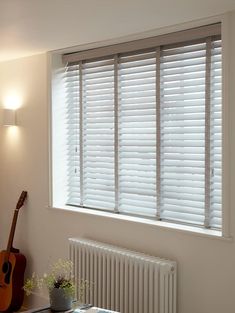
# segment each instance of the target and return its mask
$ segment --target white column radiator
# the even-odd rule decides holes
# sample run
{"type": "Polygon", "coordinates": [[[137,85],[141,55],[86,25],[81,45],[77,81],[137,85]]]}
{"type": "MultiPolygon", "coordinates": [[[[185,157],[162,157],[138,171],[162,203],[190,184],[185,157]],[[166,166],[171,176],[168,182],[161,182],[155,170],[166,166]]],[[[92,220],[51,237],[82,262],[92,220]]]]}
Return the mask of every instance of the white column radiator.
{"type": "Polygon", "coordinates": [[[150,256],[103,243],[79,238],[69,238],[70,258],[74,264],[74,275],[76,281],[82,280],[88,280],[91,284],[90,288],[87,288],[84,294],[84,302],[93,304],[95,306],[113,310],[123,313],[176,313],[176,262],[150,256]]]}

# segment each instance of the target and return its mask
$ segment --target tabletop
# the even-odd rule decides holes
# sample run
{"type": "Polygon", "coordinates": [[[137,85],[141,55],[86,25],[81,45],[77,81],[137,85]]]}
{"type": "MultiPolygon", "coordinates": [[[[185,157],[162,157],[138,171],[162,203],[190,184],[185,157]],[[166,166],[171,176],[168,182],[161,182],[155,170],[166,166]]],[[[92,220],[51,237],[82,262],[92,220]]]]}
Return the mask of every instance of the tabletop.
{"type": "MultiPolygon", "coordinates": [[[[92,305],[82,305],[67,311],[59,312],[57,313],[118,313],[120,312],[104,309],[100,308],[91,306],[92,305]]],[[[19,312],[24,313],[56,313],[52,311],[51,311],[50,307],[46,306],[42,307],[34,308],[27,310],[22,310],[19,312]]]]}

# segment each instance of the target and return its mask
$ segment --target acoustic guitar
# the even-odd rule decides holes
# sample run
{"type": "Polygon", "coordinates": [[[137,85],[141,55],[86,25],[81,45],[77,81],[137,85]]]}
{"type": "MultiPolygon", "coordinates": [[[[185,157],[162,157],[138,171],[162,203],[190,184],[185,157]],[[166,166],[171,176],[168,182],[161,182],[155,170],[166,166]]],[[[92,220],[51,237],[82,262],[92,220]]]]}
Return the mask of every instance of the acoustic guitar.
{"type": "Polygon", "coordinates": [[[0,252],[0,312],[11,311],[15,311],[19,310],[22,305],[24,296],[23,286],[24,282],[24,275],[26,264],[26,258],[22,255],[18,249],[13,248],[13,243],[16,226],[18,215],[19,210],[24,204],[24,202],[27,196],[27,191],[22,191],[16,206],[10,232],[7,248],[8,249],[0,252]]]}

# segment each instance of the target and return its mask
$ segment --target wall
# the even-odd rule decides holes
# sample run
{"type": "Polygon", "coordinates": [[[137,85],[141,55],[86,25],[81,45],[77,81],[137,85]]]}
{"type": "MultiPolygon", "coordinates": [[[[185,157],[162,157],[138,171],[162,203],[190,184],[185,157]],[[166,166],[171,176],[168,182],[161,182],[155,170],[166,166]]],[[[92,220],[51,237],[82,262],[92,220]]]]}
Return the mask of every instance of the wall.
{"type": "MultiPolygon", "coordinates": [[[[0,92],[1,104],[5,95],[12,90],[18,91],[22,98],[22,106],[18,111],[18,128],[0,128],[0,193],[1,197],[0,214],[0,249],[6,246],[8,232],[16,200],[21,190],[26,189],[29,193],[27,204],[21,211],[17,230],[15,243],[27,257],[29,266],[27,272],[36,271],[43,274],[51,260],[67,256],[67,238],[73,236],[82,236],[103,241],[155,255],[176,260],[179,266],[178,287],[178,313],[234,313],[235,299],[234,295],[235,287],[235,244],[233,240],[229,241],[198,236],[184,232],[179,232],[142,224],[97,216],[48,209],[48,135],[47,66],[47,57],[45,53],[36,56],[0,63],[0,92]]],[[[235,114],[235,107],[233,103],[235,98],[235,89],[233,85],[235,80],[235,40],[233,33],[235,26],[235,13],[230,19],[230,42],[228,59],[229,69],[228,81],[229,85],[228,93],[230,121],[230,146],[231,160],[235,160],[235,142],[233,137],[235,133],[235,124],[231,122],[235,114]]],[[[235,195],[231,192],[231,217],[230,221],[231,235],[235,234],[235,216],[233,208],[235,201],[235,195]]],[[[231,190],[235,185],[235,166],[232,161],[229,165],[231,177],[231,190]]]]}

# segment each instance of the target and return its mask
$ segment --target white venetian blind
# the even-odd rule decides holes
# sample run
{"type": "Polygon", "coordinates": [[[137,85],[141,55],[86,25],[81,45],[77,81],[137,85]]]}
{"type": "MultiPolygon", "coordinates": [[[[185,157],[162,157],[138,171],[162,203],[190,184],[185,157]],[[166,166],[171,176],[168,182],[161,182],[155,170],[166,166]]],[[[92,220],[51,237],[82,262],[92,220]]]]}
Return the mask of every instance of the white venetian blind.
{"type": "MultiPolygon", "coordinates": [[[[67,132],[67,204],[147,217],[156,219],[219,229],[222,228],[222,113],[221,76],[221,40],[218,34],[199,39],[133,51],[116,53],[111,56],[84,59],[69,63],[66,68],[67,112],[66,118],[67,132]]],[[[90,51],[93,57],[94,51],[90,51]]]]}
{"type": "Polygon", "coordinates": [[[75,65],[71,65],[66,68],[65,77],[66,99],[66,114],[65,118],[67,134],[67,144],[66,148],[67,154],[67,202],[72,205],[76,205],[80,204],[80,144],[80,117],[79,100],[80,94],[79,69],[79,65],[77,64],[75,65]]]}
{"type": "Polygon", "coordinates": [[[119,97],[119,210],[122,212],[151,216],[156,216],[156,51],[147,53],[133,54],[129,56],[122,55],[119,60],[119,91],[118,89],[119,97]]]}
{"type": "Polygon", "coordinates": [[[205,88],[206,66],[206,42],[175,47],[163,48],[161,52],[161,162],[161,169],[162,187],[161,200],[162,204],[161,211],[161,215],[163,219],[173,220],[198,224],[203,225],[204,221],[205,185],[205,88]]]}
{"type": "Polygon", "coordinates": [[[90,62],[85,62],[82,66],[82,94],[83,116],[83,204],[85,206],[110,210],[114,209],[115,200],[114,171],[114,58],[90,62]]]}
{"type": "Polygon", "coordinates": [[[210,226],[218,228],[221,228],[222,224],[222,157],[222,67],[221,40],[217,40],[212,43],[211,60],[211,134],[211,185],[211,199],[210,222],[210,226]]]}

